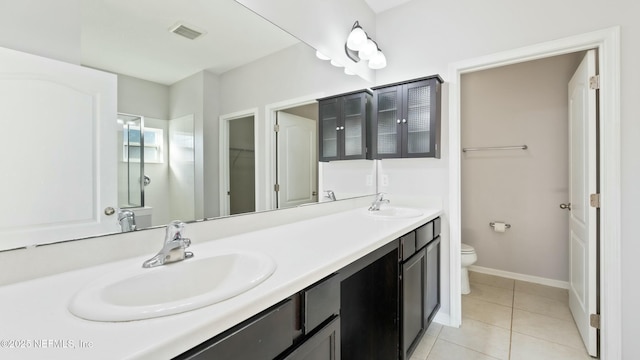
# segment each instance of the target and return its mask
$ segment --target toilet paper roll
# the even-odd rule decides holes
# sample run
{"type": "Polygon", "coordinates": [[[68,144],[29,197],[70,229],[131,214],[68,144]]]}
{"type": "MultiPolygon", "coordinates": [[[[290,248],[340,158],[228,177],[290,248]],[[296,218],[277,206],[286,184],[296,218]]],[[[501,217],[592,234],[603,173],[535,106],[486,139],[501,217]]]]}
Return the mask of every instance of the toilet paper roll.
{"type": "Polygon", "coordinates": [[[506,224],[502,222],[495,222],[493,227],[495,232],[500,232],[502,233],[506,231],[506,224]]]}

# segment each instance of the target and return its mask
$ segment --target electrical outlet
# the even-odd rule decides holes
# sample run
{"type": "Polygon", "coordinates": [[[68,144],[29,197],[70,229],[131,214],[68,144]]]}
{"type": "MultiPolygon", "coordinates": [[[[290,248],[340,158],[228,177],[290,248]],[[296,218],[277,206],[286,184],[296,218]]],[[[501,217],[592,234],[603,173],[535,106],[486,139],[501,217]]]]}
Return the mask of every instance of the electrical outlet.
{"type": "Polygon", "coordinates": [[[373,175],[367,175],[366,178],[366,184],[364,185],[369,186],[373,186],[373,175]]]}
{"type": "Polygon", "coordinates": [[[384,174],[383,176],[382,174],[382,186],[389,186],[389,180],[388,175],[384,174]]]}

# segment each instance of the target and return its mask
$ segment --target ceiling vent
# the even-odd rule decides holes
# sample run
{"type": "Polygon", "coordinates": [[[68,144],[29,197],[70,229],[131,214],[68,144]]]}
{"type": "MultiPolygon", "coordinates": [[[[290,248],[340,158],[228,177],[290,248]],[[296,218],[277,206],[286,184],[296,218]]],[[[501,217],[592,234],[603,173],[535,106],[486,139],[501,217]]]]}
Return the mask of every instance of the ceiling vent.
{"type": "Polygon", "coordinates": [[[189,39],[193,40],[201,36],[206,33],[205,31],[195,30],[193,26],[190,25],[188,26],[183,23],[177,23],[169,29],[173,33],[189,39]]]}

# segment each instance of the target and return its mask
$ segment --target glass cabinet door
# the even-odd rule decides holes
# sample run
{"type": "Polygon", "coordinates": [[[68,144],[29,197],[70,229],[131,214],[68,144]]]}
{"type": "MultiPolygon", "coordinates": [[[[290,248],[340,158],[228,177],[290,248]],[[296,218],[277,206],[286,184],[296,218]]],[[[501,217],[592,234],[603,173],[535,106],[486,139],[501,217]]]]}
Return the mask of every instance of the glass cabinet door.
{"type": "Polygon", "coordinates": [[[377,151],[378,157],[399,157],[401,153],[401,139],[400,134],[402,113],[401,108],[401,98],[400,87],[390,87],[392,88],[377,90],[375,109],[376,109],[377,125],[376,139],[372,139],[377,142],[377,151]]]}
{"type": "Polygon", "coordinates": [[[340,136],[344,136],[344,158],[363,158],[366,146],[365,143],[365,135],[364,128],[365,117],[364,96],[361,94],[354,94],[343,98],[342,112],[344,123],[344,128],[340,127],[340,136]]]}
{"type": "Polygon", "coordinates": [[[411,157],[420,154],[426,154],[431,152],[432,146],[432,131],[431,127],[432,103],[432,81],[423,81],[406,85],[405,96],[406,105],[405,110],[406,123],[405,127],[406,151],[406,156],[411,157]]]}
{"type": "Polygon", "coordinates": [[[339,127],[338,116],[339,112],[338,103],[338,99],[333,99],[320,102],[319,115],[319,126],[321,143],[319,144],[320,148],[320,156],[321,160],[329,160],[338,158],[338,135],[339,127]]]}

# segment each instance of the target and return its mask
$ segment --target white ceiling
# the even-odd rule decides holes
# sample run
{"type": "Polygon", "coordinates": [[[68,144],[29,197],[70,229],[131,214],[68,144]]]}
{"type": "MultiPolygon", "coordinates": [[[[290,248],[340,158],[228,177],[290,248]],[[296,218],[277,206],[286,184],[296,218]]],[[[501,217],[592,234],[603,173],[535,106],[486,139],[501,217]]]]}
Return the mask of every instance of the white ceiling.
{"type": "MultiPolygon", "coordinates": [[[[220,74],[286,48],[300,41],[233,0],[82,0],[82,21],[81,52],[82,64],[88,66],[168,85],[172,84],[204,69],[220,74]],[[181,21],[187,26],[206,31],[205,35],[195,40],[189,40],[169,32],[169,28],[181,21]]],[[[405,3],[411,0],[364,0],[374,12],[378,13],[405,3]]]]}
{"type": "Polygon", "coordinates": [[[248,10],[233,0],[191,0],[187,1],[171,0],[83,0],[82,43],[82,64],[84,65],[169,85],[204,69],[219,74],[273,53],[297,43],[297,39],[248,10]],[[169,28],[179,21],[208,33],[195,40],[189,40],[169,32],[169,28]]]}
{"type": "Polygon", "coordinates": [[[364,0],[369,6],[376,14],[382,12],[410,1],[411,0],[364,0]]]}

